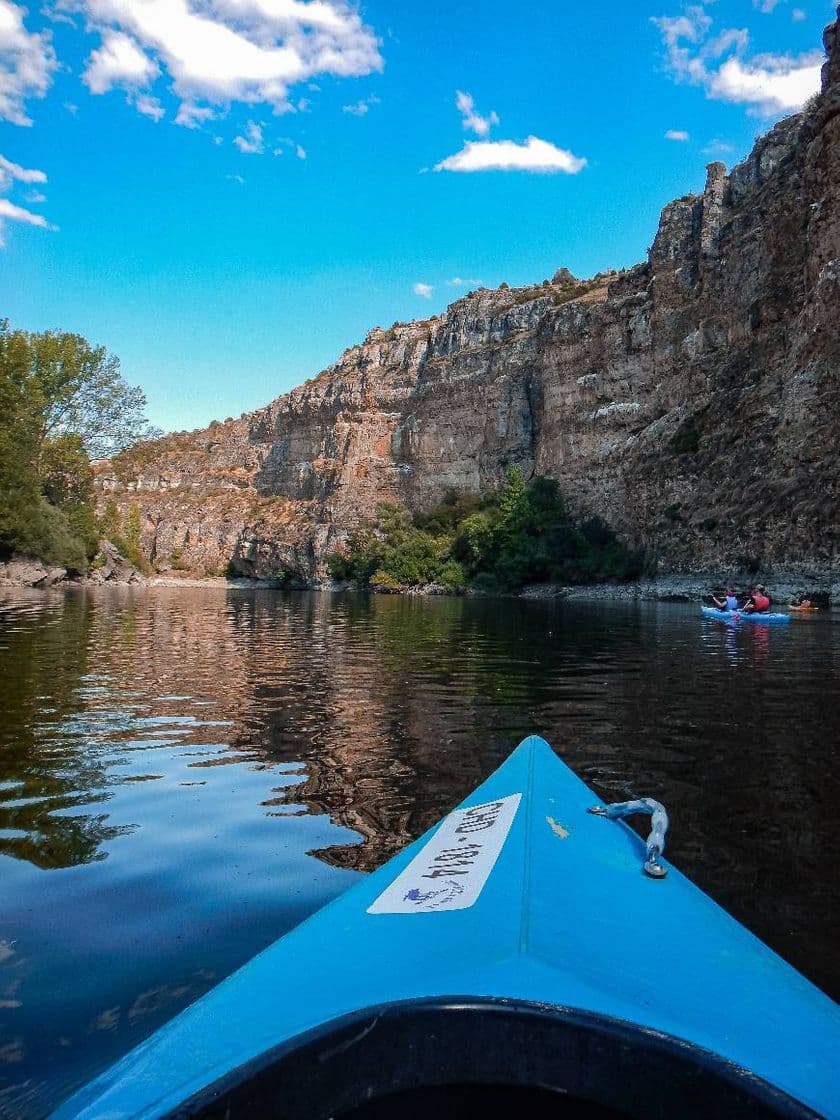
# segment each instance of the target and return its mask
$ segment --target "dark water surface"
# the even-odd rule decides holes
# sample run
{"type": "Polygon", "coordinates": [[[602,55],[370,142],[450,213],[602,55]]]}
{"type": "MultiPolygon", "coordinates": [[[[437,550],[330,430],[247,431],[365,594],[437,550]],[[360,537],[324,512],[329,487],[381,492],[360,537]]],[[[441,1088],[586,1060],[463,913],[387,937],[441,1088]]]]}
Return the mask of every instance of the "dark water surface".
{"type": "Polygon", "coordinates": [[[343,596],[197,588],[6,594],[0,611],[0,1116],[34,1120],[247,959],[434,823],[493,769],[526,733],[542,732],[584,779],[609,801],[644,793],[664,800],[672,815],[671,858],[718,901],[835,998],[840,992],[840,853],[836,754],[840,736],[840,616],[799,618],[783,629],[700,621],[697,607],[343,596]]]}

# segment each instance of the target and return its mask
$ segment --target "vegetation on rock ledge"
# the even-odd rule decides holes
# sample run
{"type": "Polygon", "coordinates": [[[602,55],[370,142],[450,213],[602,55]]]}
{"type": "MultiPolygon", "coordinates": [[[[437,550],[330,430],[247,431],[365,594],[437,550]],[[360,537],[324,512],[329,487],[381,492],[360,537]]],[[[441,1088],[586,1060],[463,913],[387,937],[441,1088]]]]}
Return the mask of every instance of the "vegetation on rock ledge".
{"type": "Polygon", "coordinates": [[[513,591],[533,582],[582,583],[634,579],[643,569],[641,556],[628,550],[598,516],[576,524],[569,516],[555,480],[540,475],[525,483],[516,467],[509,470],[503,488],[478,497],[450,495],[438,509],[412,517],[406,510],[387,504],[379,505],[376,520],[362,524],[349,538],[346,551],[328,556],[329,569],[334,580],[354,580],[361,586],[395,590],[436,583],[456,592],[469,586],[484,592],[513,591]]]}

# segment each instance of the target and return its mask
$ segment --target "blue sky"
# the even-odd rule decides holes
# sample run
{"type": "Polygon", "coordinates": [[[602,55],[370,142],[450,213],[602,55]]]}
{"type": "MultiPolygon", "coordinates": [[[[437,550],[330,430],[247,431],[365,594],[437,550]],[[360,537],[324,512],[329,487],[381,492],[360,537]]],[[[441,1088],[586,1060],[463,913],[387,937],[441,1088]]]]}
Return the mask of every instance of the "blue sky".
{"type": "Polygon", "coordinates": [[[686,6],[671,0],[585,3],[429,0],[417,5],[370,0],[355,8],[340,0],[34,0],[0,0],[0,313],[22,328],[75,330],[120,356],[125,379],[147,392],[150,420],[166,429],[192,428],[259,406],[318,372],[374,326],[435,314],[472,286],[537,282],[564,265],[580,276],[643,259],[665,202],[702,186],[708,160],[739,161],[761,133],[817,89],[822,29],[835,10],[826,0],[724,0],[686,6]]]}

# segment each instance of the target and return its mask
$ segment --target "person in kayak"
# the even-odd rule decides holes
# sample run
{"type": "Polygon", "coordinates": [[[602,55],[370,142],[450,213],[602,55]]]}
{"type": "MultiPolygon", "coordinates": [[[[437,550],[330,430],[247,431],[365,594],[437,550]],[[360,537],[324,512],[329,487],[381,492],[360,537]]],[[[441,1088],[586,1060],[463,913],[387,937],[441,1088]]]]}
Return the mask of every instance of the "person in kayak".
{"type": "Polygon", "coordinates": [[[771,604],[771,600],[766,593],[766,588],[762,585],[756,585],[751,591],[747,601],[742,609],[754,613],[761,613],[769,611],[771,604]]]}
{"type": "Polygon", "coordinates": [[[727,588],[725,595],[723,599],[718,599],[717,595],[712,595],[713,603],[721,610],[734,612],[740,610],[736,593],[733,588],[727,588]]]}

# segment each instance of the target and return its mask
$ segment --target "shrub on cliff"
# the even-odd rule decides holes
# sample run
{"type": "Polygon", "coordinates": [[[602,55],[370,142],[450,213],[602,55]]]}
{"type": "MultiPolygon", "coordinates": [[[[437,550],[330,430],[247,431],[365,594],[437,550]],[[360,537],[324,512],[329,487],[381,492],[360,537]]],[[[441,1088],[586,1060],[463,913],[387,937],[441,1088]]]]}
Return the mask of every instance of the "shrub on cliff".
{"type": "Polygon", "coordinates": [[[406,511],[390,504],[383,503],[378,506],[375,522],[362,524],[349,538],[346,553],[333,554],[327,559],[330,571],[334,579],[353,579],[361,586],[376,584],[392,586],[414,586],[437,581],[448,558],[449,537],[434,534],[416,525],[406,511]]]}
{"type": "Polygon", "coordinates": [[[348,537],[346,552],[328,555],[327,562],[332,578],[340,581],[355,580],[361,587],[369,584],[371,577],[380,567],[385,555],[385,542],[372,523],[364,522],[348,537]]]}
{"type": "Polygon", "coordinates": [[[348,539],[347,550],[327,558],[333,579],[353,579],[362,587],[374,585],[390,590],[436,582],[457,591],[468,585],[482,591],[511,591],[536,582],[589,582],[634,579],[642,572],[641,557],[628,551],[604,522],[596,517],[577,525],[569,517],[556,481],[539,475],[526,484],[517,468],[510,468],[502,488],[479,497],[459,498],[451,494],[439,508],[413,518],[404,509],[384,504],[378,507],[376,519],[359,527],[348,539]]]}
{"type": "MultiPolygon", "coordinates": [[[[141,524],[139,508],[133,504],[128,507],[124,516],[115,502],[111,501],[106,506],[98,526],[99,530],[135,568],[147,575],[152,573],[152,566],[142,551],[140,541],[141,524]]],[[[182,569],[186,566],[176,562],[176,551],[180,562],[180,550],[172,550],[173,568],[182,569]]]]}

